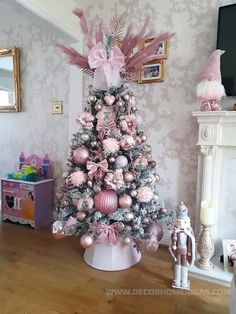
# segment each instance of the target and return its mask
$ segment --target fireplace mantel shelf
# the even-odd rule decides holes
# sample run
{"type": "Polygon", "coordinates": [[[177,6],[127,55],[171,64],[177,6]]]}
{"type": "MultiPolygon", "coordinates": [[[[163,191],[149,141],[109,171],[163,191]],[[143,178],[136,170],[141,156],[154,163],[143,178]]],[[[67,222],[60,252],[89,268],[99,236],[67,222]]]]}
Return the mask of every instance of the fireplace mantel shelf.
{"type": "Polygon", "coordinates": [[[220,282],[224,285],[229,285],[231,278],[230,274],[226,274],[219,262],[219,258],[222,253],[222,239],[235,239],[235,230],[236,218],[235,211],[236,197],[235,193],[236,179],[235,173],[236,167],[236,111],[217,111],[213,112],[193,111],[192,116],[196,118],[199,126],[197,146],[198,148],[198,163],[196,212],[195,217],[195,233],[198,240],[200,229],[199,223],[200,217],[200,209],[201,201],[207,200],[213,203],[214,209],[214,225],[212,229],[212,234],[215,245],[215,255],[214,260],[217,264],[213,271],[207,272],[201,271],[195,267],[192,267],[191,272],[207,280],[216,281],[220,282]]]}

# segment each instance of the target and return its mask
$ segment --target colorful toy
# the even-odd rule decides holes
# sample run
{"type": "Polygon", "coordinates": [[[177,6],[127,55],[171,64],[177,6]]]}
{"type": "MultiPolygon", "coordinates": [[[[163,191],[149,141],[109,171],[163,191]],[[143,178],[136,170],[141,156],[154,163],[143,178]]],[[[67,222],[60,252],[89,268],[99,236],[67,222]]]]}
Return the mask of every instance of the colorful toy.
{"type": "Polygon", "coordinates": [[[24,153],[22,152],[19,158],[19,170],[13,172],[8,174],[7,177],[9,179],[13,179],[29,181],[36,181],[44,179],[49,179],[50,177],[49,159],[47,153],[43,159],[34,154],[30,155],[29,157],[25,158],[24,153]]]}

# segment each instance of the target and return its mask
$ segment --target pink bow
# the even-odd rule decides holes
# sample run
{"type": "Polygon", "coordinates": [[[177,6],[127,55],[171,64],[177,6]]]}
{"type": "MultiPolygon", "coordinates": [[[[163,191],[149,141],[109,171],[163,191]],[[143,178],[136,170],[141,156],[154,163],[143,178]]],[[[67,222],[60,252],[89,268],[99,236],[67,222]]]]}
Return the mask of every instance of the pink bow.
{"type": "Polygon", "coordinates": [[[105,241],[108,240],[110,244],[116,244],[117,240],[117,235],[119,232],[119,225],[121,225],[117,222],[110,225],[107,225],[103,223],[99,223],[97,227],[97,230],[99,234],[98,238],[103,242],[107,242],[105,241]]]}
{"type": "Polygon", "coordinates": [[[98,170],[101,170],[103,172],[108,172],[108,163],[106,159],[105,159],[100,162],[101,163],[96,163],[91,161],[87,161],[87,162],[86,166],[89,171],[88,174],[88,176],[92,179],[95,175],[98,170]]]}
{"type": "Polygon", "coordinates": [[[105,133],[107,131],[111,131],[116,129],[116,125],[114,121],[115,120],[110,120],[107,124],[99,122],[98,122],[97,126],[98,136],[101,141],[104,139],[105,133]]]}
{"type": "Polygon", "coordinates": [[[124,64],[124,56],[119,48],[116,46],[111,49],[109,58],[108,59],[107,53],[102,43],[101,42],[97,44],[88,52],[88,62],[91,69],[97,68],[101,66],[110,66],[114,69],[118,69],[119,70],[124,64]]]}

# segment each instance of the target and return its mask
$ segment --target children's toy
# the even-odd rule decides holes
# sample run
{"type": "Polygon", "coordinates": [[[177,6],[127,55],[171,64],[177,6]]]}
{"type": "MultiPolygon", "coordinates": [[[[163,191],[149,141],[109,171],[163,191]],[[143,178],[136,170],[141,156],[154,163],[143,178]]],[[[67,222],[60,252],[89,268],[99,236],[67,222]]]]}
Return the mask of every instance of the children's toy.
{"type": "Polygon", "coordinates": [[[190,219],[188,216],[188,208],[181,202],[176,211],[176,216],[173,230],[171,234],[171,243],[169,249],[174,259],[174,279],[172,285],[173,288],[185,289],[190,290],[190,283],[188,279],[188,265],[192,265],[194,261],[195,257],[195,240],[193,232],[191,225],[190,219]]]}
{"type": "Polygon", "coordinates": [[[19,158],[19,170],[13,172],[8,174],[7,177],[8,179],[12,179],[30,181],[36,181],[44,179],[49,179],[50,177],[49,164],[49,159],[47,153],[43,159],[34,154],[30,155],[29,157],[25,158],[24,153],[22,152],[19,158]]]}

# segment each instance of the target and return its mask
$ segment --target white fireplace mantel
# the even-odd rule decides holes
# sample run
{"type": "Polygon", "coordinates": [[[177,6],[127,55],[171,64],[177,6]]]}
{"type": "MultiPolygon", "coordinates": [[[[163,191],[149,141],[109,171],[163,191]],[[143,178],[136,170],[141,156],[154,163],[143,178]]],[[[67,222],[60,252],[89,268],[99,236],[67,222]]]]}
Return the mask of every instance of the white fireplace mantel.
{"type": "MultiPolygon", "coordinates": [[[[202,200],[207,200],[212,202],[214,207],[214,225],[212,230],[212,234],[215,244],[215,260],[218,260],[222,252],[222,239],[236,239],[236,111],[225,111],[207,112],[197,111],[192,113],[192,117],[196,117],[199,125],[198,140],[197,144],[198,148],[198,164],[196,213],[195,218],[195,234],[199,235],[200,205],[202,200]]],[[[206,276],[211,275],[206,272],[205,272],[206,276]]],[[[224,276],[223,272],[220,277],[224,276]]],[[[226,278],[222,281],[227,281],[226,278]]]]}

